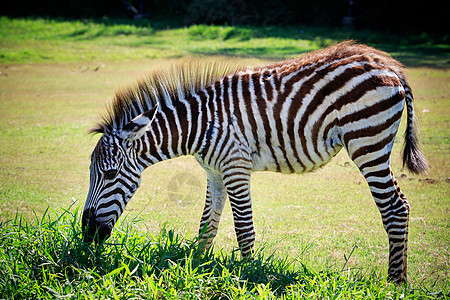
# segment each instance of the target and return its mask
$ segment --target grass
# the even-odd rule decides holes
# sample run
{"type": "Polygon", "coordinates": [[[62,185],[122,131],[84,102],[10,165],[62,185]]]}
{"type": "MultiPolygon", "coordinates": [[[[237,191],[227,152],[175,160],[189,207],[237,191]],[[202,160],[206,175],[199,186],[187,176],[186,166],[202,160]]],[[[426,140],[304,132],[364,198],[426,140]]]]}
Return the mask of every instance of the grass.
{"type": "Polygon", "coordinates": [[[134,22],[123,20],[81,20],[74,21],[35,19],[12,19],[0,17],[0,62],[7,63],[50,62],[48,63],[73,61],[82,62],[105,61],[112,60],[116,61],[144,59],[175,58],[190,56],[219,55],[271,59],[279,59],[296,56],[306,51],[315,50],[351,38],[373,45],[386,50],[400,58],[403,62],[417,66],[434,64],[438,63],[443,66],[448,65],[450,48],[446,40],[436,41],[426,34],[414,36],[403,36],[384,34],[368,31],[346,31],[336,28],[325,28],[301,26],[277,27],[210,26],[204,25],[194,25],[187,27],[166,27],[162,24],[148,21],[134,22]]]}
{"type": "Polygon", "coordinates": [[[204,253],[198,250],[197,240],[178,235],[170,230],[163,230],[156,235],[138,230],[139,220],[122,221],[113,237],[102,245],[86,245],[82,241],[78,215],[79,207],[72,212],[66,209],[62,214],[47,211],[30,222],[20,217],[8,222],[0,223],[0,295],[5,298],[15,299],[28,298],[51,299],[56,298],[113,299],[151,299],[172,298],[195,299],[265,299],[279,297],[286,299],[296,298],[373,299],[387,298],[391,299],[432,298],[445,295],[410,286],[398,287],[385,281],[386,277],[378,273],[364,278],[360,272],[347,269],[345,265],[340,271],[314,269],[303,262],[301,256],[281,259],[266,254],[260,249],[252,260],[238,259],[239,255],[209,251],[204,253]]]}
{"type": "MultiPolygon", "coordinates": [[[[448,62],[448,47],[420,37],[395,37],[369,32],[344,32],[338,29],[257,27],[203,26],[167,29],[162,25],[105,21],[69,21],[0,18],[0,187],[1,255],[0,262],[1,298],[29,298],[66,296],[70,298],[119,298],[157,295],[162,298],[203,296],[207,298],[233,297],[254,298],[282,297],[351,298],[417,298],[449,297],[449,202],[450,104],[448,62]],[[366,41],[385,49],[410,66],[408,76],[415,95],[416,110],[420,119],[422,148],[431,166],[427,175],[416,176],[403,172],[400,157],[402,134],[397,137],[393,153],[393,170],[412,207],[409,244],[408,287],[398,288],[385,282],[387,270],[387,239],[377,210],[364,179],[345,153],[341,153],[320,171],[302,175],[285,175],[262,172],[253,175],[251,184],[259,255],[254,262],[242,261],[235,251],[236,241],[230,208],[226,206],[213,252],[204,255],[195,251],[195,235],[204,203],[206,175],[193,158],[185,157],[163,162],[143,173],[142,185],[125,210],[130,221],[113,230],[113,236],[102,249],[80,244],[78,212],[72,205],[82,205],[87,194],[89,157],[98,137],[86,134],[118,87],[123,87],[155,68],[163,68],[186,56],[213,57],[217,59],[235,59],[244,64],[255,65],[318,48],[348,37],[366,41]],[[150,258],[158,247],[178,253],[171,261],[150,258]],[[168,249],[169,231],[173,241],[168,249]]],[[[404,121],[399,132],[404,132],[404,121]]]]}

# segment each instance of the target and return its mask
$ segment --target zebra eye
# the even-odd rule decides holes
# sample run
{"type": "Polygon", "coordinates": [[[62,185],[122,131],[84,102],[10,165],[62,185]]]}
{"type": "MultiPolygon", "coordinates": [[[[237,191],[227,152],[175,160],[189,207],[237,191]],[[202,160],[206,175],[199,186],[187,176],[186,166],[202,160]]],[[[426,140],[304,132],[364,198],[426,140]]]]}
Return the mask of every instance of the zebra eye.
{"type": "Polygon", "coordinates": [[[117,170],[113,169],[106,171],[105,174],[105,178],[107,179],[111,179],[115,178],[116,174],[117,174],[117,170]]]}

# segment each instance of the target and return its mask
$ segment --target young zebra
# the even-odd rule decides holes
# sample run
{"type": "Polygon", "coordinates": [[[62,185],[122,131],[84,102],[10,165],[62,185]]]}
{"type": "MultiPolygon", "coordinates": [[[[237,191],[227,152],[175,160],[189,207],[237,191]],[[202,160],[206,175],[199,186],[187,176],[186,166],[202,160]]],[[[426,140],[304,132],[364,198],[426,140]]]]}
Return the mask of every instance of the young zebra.
{"type": "Polygon", "coordinates": [[[390,155],[405,103],[407,108],[407,122],[403,159],[404,165],[415,174],[427,170],[427,161],[418,149],[414,126],[413,96],[404,76],[401,65],[387,54],[369,47],[351,42],[343,42],[327,49],[314,52],[299,58],[252,69],[235,68],[219,63],[190,63],[173,67],[169,72],[156,72],[133,87],[117,92],[114,101],[101,122],[91,131],[102,135],[91,156],[90,185],[82,220],[86,242],[91,242],[95,238],[101,241],[107,238],[126,205],[139,186],[142,171],[157,162],[183,155],[193,155],[207,172],[206,202],[200,224],[200,234],[207,247],[213,242],[227,195],[230,200],[238,243],[244,256],[250,255],[255,241],[250,191],[250,172],[265,170],[287,173],[300,173],[314,170],[325,164],[344,147],[367,181],[382,218],[389,240],[389,277],[398,282],[406,280],[409,205],[390,169],[390,155]]]}

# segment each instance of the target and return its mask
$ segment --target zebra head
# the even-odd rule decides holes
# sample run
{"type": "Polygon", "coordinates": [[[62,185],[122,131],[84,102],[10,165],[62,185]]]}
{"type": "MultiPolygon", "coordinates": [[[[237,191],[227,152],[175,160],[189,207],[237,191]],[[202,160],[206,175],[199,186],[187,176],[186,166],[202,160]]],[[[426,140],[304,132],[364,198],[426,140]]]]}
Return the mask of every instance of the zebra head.
{"type": "Polygon", "coordinates": [[[137,150],[136,143],[145,133],[156,114],[157,107],[155,107],[135,118],[122,128],[118,129],[105,128],[102,136],[99,140],[91,155],[90,176],[90,186],[82,217],[82,226],[84,241],[89,243],[94,240],[101,242],[109,237],[113,227],[125,208],[126,205],[134,194],[139,186],[141,181],[141,174],[144,168],[138,161],[140,151],[137,150]]]}

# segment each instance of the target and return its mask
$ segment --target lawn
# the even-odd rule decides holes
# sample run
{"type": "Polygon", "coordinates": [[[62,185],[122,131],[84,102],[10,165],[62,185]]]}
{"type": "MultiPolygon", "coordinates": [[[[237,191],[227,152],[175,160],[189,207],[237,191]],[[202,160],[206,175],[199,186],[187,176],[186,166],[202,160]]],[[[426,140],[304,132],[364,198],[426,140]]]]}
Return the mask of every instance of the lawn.
{"type": "MultiPolygon", "coordinates": [[[[400,37],[370,32],[345,32],[340,29],[212,26],[170,27],[159,24],[104,21],[65,21],[34,19],[10,19],[2,17],[0,25],[0,298],[70,297],[117,298],[139,297],[138,291],[143,291],[141,297],[231,298],[280,297],[354,298],[449,297],[449,244],[450,174],[449,169],[450,135],[449,46],[432,43],[425,37],[400,37]],[[117,89],[125,86],[155,68],[163,68],[186,57],[202,59],[232,59],[248,65],[255,65],[316,49],[348,38],[354,38],[388,51],[409,67],[408,76],[413,90],[421,128],[422,148],[431,166],[426,175],[415,176],[402,170],[400,155],[403,135],[398,134],[393,153],[393,170],[412,207],[410,223],[408,285],[400,289],[386,282],[388,245],[379,214],[362,176],[343,151],[321,170],[309,174],[289,175],[261,172],[252,177],[252,191],[259,255],[253,262],[241,260],[233,250],[237,246],[229,205],[225,208],[213,254],[196,253],[195,237],[204,202],[206,175],[192,157],[184,157],[160,163],[144,172],[141,187],[127,207],[122,222],[105,248],[87,247],[80,242],[79,213],[84,204],[89,182],[89,156],[99,136],[86,134],[117,89]]],[[[402,121],[401,134],[406,126],[402,121]]]]}

